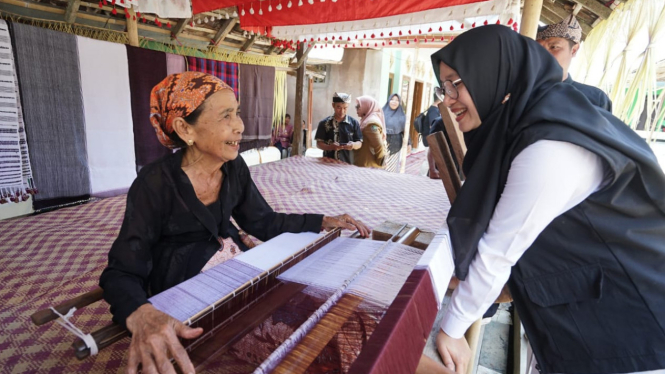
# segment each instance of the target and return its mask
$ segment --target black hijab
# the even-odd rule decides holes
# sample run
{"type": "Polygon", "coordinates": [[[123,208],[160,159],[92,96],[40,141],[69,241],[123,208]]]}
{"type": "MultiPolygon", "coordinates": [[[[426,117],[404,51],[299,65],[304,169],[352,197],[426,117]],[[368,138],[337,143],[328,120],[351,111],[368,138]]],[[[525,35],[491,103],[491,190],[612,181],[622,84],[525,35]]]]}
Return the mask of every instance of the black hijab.
{"type": "Polygon", "coordinates": [[[386,128],[386,134],[391,135],[403,133],[405,130],[405,126],[406,118],[405,113],[402,107],[401,98],[398,93],[393,93],[390,97],[387,103],[382,107],[384,113],[386,128]],[[393,110],[389,106],[391,98],[395,97],[396,95],[399,101],[399,105],[397,109],[393,110]]]}
{"type": "Polygon", "coordinates": [[[572,86],[561,82],[562,70],[556,60],[543,48],[535,42],[501,25],[491,25],[476,28],[463,33],[447,46],[432,55],[433,68],[439,81],[439,63],[443,61],[458,73],[474,102],[482,122],[480,127],[464,134],[467,150],[462,168],[467,178],[450,211],[447,220],[454,250],[457,278],[465,280],[469,266],[477,251],[477,246],[488,225],[506,181],[511,162],[523,148],[539,140],[555,140],[569,142],[590,150],[602,158],[612,177],[610,185],[622,174],[636,169],[644,191],[659,210],[665,213],[665,177],[653,153],[646,143],[623,123],[608,112],[593,106],[584,95],[572,86]],[[502,104],[507,93],[511,99],[502,104]]]}

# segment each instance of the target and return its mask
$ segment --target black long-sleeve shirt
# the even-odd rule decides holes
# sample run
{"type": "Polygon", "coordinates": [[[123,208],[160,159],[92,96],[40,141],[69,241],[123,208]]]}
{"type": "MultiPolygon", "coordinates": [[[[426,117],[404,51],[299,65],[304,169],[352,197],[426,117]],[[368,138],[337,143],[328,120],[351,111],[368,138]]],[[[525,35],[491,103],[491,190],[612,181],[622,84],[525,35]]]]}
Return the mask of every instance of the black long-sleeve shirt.
{"type": "Polygon", "coordinates": [[[219,196],[221,215],[215,214],[199,200],[189,179],[181,168],[182,152],[176,152],[142,169],[128,192],[126,212],[120,232],[109,253],[109,264],[100,277],[100,285],[104,290],[104,299],[109,303],[116,322],[124,324],[127,317],[142,305],[148,302],[148,297],[170,288],[196,275],[220,247],[219,236],[226,238],[231,236],[243,251],[248,249],[240,240],[237,229],[230,221],[231,215],[243,230],[264,241],[286,232],[320,232],[323,216],[315,214],[287,214],[274,212],[259,192],[242,157],[225,163],[222,167],[224,177],[219,196]]]}

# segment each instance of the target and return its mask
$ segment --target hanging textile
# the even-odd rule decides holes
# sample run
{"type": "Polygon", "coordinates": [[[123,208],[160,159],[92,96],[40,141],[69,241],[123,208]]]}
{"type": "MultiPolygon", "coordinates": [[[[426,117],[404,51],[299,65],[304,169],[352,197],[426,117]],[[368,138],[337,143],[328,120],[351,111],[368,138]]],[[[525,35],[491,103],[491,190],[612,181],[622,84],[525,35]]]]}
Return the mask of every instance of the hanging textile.
{"type": "Polygon", "coordinates": [[[27,200],[29,194],[34,193],[34,189],[24,125],[23,120],[13,53],[8,25],[4,20],[0,20],[0,47],[6,53],[0,53],[0,74],[3,78],[0,83],[0,203],[15,202],[27,200]]]}
{"type": "Polygon", "coordinates": [[[35,197],[35,201],[44,201],[62,198],[76,198],[90,194],[90,182],[86,147],[85,128],[76,36],[27,25],[15,23],[11,25],[14,35],[19,81],[23,102],[27,136],[35,182],[40,191],[35,197]]]}
{"type": "Polygon", "coordinates": [[[276,131],[274,132],[281,131],[286,113],[287,101],[288,97],[287,92],[287,77],[286,71],[280,71],[275,73],[274,101],[273,108],[272,128],[276,131]]]}
{"type": "Polygon", "coordinates": [[[167,71],[167,75],[185,72],[186,71],[186,64],[185,57],[180,55],[170,54],[172,53],[166,53],[167,71]]]}
{"type": "MultiPolygon", "coordinates": [[[[115,1],[107,1],[110,3],[114,3],[111,5],[116,5],[124,8],[128,8],[133,7],[136,9],[139,5],[139,0],[119,0],[115,1]]],[[[142,2],[147,0],[143,0],[140,2],[142,2]]]]}
{"type": "Polygon", "coordinates": [[[270,145],[273,113],[275,76],[275,68],[242,64],[240,68],[239,76],[240,106],[241,118],[243,119],[245,129],[243,133],[243,138],[239,148],[241,152],[248,149],[263,147],[270,145]]]}
{"type": "Polygon", "coordinates": [[[187,57],[188,71],[194,71],[201,72],[213,75],[219,78],[233,88],[237,98],[239,97],[238,88],[239,90],[238,81],[238,68],[239,64],[208,59],[192,57],[187,57]]]}
{"type": "Polygon", "coordinates": [[[126,46],[128,64],[134,137],[134,146],[137,170],[150,163],[170,153],[169,149],[161,145],[150,122],[150,93],[153,87],[163,80],[167,75],[167,65],[165,53],[130,46],[126,46]]]}
{"type": "Polygon", "coordinates": [[[112,196],[126,192],[136,176],[131,107],[126,48],[120,44],[96,40],[77,36],[84,109],[91,191],[94,196],[112,196]]]}
{"type": "Polygon", "coordinates": [[[141,0],[138,6],[138,10],[142,13],[152,13],[164,18],[191,18],[192,16],[191,0],[171,0],[167,1],[163,0],[141,0]]]}

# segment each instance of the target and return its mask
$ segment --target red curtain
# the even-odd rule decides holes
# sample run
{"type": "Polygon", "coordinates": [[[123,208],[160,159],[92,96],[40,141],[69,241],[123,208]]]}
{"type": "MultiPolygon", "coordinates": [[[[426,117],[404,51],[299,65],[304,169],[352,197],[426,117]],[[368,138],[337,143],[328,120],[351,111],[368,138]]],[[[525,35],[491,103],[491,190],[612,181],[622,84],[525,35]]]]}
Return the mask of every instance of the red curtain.
{"type": "Polygon", "coordinates": [[[257,26],[264,27],[314,24],[349,21],[378,18],[429,10],[486,1],[488,0],[377,0],[370,1],[342,0],[336,2],[329,1],[322,2],[316,0],[311,4],[304,0],[302,6],[298,6],[298,0],[291,0],[294,5],[290,8],[286,7],[289,0],[281,0],[282,7],[281,12],[275,9],[280,0],[273,0],[270,2],[273,8],[273,12],[268,12],[268,1],[262,1],[263,15],[259,15],[259,1],[249,2],[243,2],[236,0],[192,0],[193,12],[198,13],[231,6],[238,5],[240,11],[244,5],[245,16],[240,15],[240,23],[244,28],[257,26]],[[252,16],[249,11],[250,7],[254,8],[255,12],[252,16]]]}

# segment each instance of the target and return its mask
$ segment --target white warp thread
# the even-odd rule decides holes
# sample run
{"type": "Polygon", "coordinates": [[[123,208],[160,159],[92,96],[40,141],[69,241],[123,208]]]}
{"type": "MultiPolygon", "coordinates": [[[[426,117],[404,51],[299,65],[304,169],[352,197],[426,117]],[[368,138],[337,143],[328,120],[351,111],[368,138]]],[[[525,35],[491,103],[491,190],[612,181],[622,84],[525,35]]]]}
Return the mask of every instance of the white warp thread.
{"type": "Polygon", "coordinates": [[[77,309],[74,307],[71,308],[66,315],[60,314],[55,308],[51,307],[49,308],[60,318],[56,321],[68,330],[75,335],[83,340],[86,345],[90,350],[90,355],[93,356],[98,353],[98,348],[96,343],[93,337],[89,334],[85,334],[70,321],[69,320],[77,309]]]}

